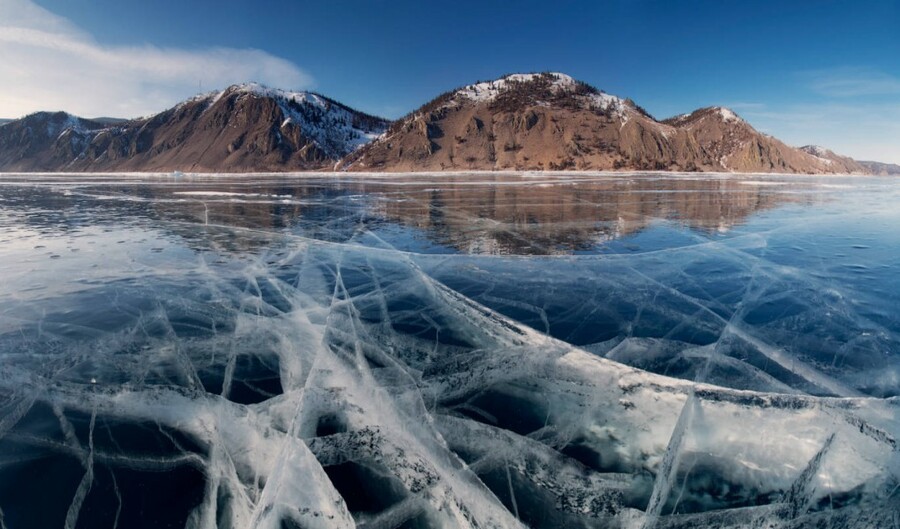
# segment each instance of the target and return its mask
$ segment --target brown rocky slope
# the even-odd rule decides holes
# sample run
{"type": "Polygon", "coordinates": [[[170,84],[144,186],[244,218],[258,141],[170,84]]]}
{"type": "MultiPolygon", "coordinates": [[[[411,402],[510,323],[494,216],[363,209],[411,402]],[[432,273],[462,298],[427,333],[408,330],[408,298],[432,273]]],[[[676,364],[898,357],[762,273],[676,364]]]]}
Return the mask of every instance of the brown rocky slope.
{"type": "Polygon", "coordinates": [[[72,116],[64,112],[39,112],[18,120],[14,120],[0,127],[0,170],[13,171],[53,171],[68,165],[86,149],[93,135],[106,127],[101,123],[72,116]]]}
{"type": "Polygon", "coordinates": [[[281,171],[319,169],[331,169],[338,160],[383,132],[389,123],[385,120],[358,112],[318,94],[275,90],[257,84],[234,85],[223,91],[199,96],[151,117],[111,124],[81,119],[64,113],[36,113],[0,127],[0,171],[281,171]]]}
{"type": "Polygon", "coordinates": [[[659,122],[631,100],[617,98],[560,73],[512,74],[493,81],[476,83],[444,94],[391,125],[386,134],[348,156],[340,167],[353,171],[539,170],[652,170],[807,173],[866,173],[867,169],[846,158],[826,159],[787,145],[756,130],[730,110],[720,107],[704,108],[689,114],[659,122]]]}

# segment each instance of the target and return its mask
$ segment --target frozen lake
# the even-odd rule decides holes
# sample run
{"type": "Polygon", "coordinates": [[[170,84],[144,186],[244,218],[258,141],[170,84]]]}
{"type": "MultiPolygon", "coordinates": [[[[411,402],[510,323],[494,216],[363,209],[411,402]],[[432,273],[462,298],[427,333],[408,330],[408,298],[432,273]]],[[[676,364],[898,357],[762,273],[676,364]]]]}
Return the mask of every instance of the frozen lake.
{"type": "Polygon", "coordinates": [[[0,193],[0,527],[396,528],[455,527],[900,527],[900,180],[870,177],[476,174],[387,176],[197,176],[1,175],[0,193]]]}

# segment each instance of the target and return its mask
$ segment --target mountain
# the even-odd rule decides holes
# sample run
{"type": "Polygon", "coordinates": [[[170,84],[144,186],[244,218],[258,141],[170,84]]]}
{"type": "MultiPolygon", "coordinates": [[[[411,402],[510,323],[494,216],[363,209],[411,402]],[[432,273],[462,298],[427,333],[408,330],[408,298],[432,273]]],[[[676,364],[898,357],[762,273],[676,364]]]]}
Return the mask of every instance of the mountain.
{"type": "Polygon", "coordinates": [[[869,173],[876,175],[889,176],[900,175],[900,165],[894,164],[871,161],[858,161],[858,163],[867,169],[869,173]]]}
{"type": "Polygon", "coordinates": [[[785,144],[756,130],[731,110],[721,107],[702,108],[692,113],[661,121],[657,120],[631,100],[613,96],[561,73],[510,74],[494,81],[481,82],[448,92],[394,123],[385,135],[347,157],[340,165],[345,169],[359,171],[416,171],[512,169],[521,170],[608,170],[612,169],[702,171],[816,173],[866,172],[865,168],[839,157],[825,159],[785,144]]]}
{"type": "Polygon", "coordinates": [[[105,128],[103,124],[71,115],[64,112],[38,112],[6,124],[0,127],[0,170],[13,171],[46,171],[59,170],[69,165],[86,150],[95,134],[105,128]]]}
{"type": "Polygon", "coordinates": [[[271,89],[258,84],[234,85],[222,91],[201,95],[153,116],[121,123],[91,121],[61,113],[39,113],[28,116],[0,128],[0,171],[277,171],[329,169],[340,159],[385,131],[389,123],[385,120],[359,112],[318,94],[271,89]]]}
{"type": "Polygon", "coordinates": [[[222,91],[199,95],[151,117],[125,121],[112,118],[84,119],[64,113],[39,112],[0,126],[0,171],[154,171],[239,172],[320,170],[379,171],[527,170],[645,170],[864,174],[896,174],[900,167],[874,163],[860,163],[818,146],[795,148],[758,131],[734,112],[724,107],[711,107],[659,121],[631,100],[616,97],[561,73],[511,74],[492,81],[480,82],[445,93],[394,123],[352,109],[320,94],[273,89],[254,83],[235,85],[222,91]]]}
{"type": "Polygon", "coordinates": [[[828,165],[837,168],[838,172],[861,173],[871,173],[871,169],[862,162],[859,162],[849,157],[839,155],[828,149],[817,145],[800,146],[800,150],[816,157],[828,165]]]}
{"type": "Polygon", "coordinates": [[[712,167],[715,171],[746,172],[865,174],[867,170],[851,159],[823,149],[810,151],[805,148],[794,148],[769,135],[758,132],[747,122],[730,109],[723,107],[706,107],[687,114],[664,120],[662,124],[673,126],[680,133],[687,134],[700,148],[700,160],[693,162],[700,167],[712,167]]]}

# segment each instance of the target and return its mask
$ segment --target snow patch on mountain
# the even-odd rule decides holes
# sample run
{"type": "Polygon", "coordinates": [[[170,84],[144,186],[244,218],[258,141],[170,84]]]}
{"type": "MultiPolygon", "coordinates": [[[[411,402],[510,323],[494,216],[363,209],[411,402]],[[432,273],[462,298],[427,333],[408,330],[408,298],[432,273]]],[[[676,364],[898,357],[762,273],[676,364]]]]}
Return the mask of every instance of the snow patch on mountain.
{"type": "Polygon", "coordinates": [[[717,110],[722,119],[727,122],[743,122],[743,119],[741,118],[735,113],[732,110],[725,107],[718,107],[717,110]]]}
{"type": "Polygon", "coordinates": [[[835,162],[832,158],[836,156],[834,152],[824,147],[817,145],[806,145],[799,149],[815,157],[819,160],[827,165],[831,165],[835,162]]]}
{"type": "Polygon", "coordinates": [[[330,157],[339,158],[378,138],[387,130],[388,124],[386,120],[356,112],[337,102],[312,92],[287,90],[268,87],[258,83],[245,83],[231,86],[221,91],[204,94],[196,97],[192,101],[207,100],[207,109],[211,108],[223,97],[234,95],[273,99],[279,106],[285,118],[281,124],[282,129],[292,124],[299,126],[303,135],[314,141],[330,157]]]}
{"type": "Polygon", "coordinates": [[[257,83],[248,83],[228,88],[233,92],[248,94],[252,96],[272,98],[278,103],[286,119],[281,128],[293,123],[300,126],[302,133],[313,140],[330,156],[337,158],[344,156],[381,136],[387,129],[388,123],[381,119],[362,115],[334,101],[314,93],[302,91],[292,91],[270,88],[257,83]]]}
{"type": "Polygon", "coordinates": [[[808,153],[818,157],[832,156],[834,153],[828,149],[821,146],[815,145],[808,145],[800,148],[808,153]]]}
{"type": "MultiPolygon", "coordinates": [[[[552,79],[550,86],[551,91],[555,94],[563,92],[574,92],[580,83],[568,75],[556,72],[549,73],[520,73],[507,75],[496,80],[480,82],[466,86],[456,91],[453,100],[465,99],[480,103],[495,101],[501,94],[519,84],[533,82],[548,76],[552,79]]],[[[587,106],[593,106],[605,110],[611,109],[622,114],[627,106],[623,99],[601,91],[577,96],[584,99],[587,106]]]]}
{"type": "MultiPolygon", "coordinates": [[[[544,74],[528,73],[530,74],[511,74],[496,80],[480,82],[474,84],[468,85],[457,91],[456,95],[465,97],[477,102],[489,102],[494,100],[503,92],[507,90],[516,83],[523,83],[535,81],[544,74]]],[[[575,86],[576,82],[573,78],[565,74],[559,73],[552,73],[551,75],[556,78],[551,84],[553,90],[567,89],[575,86]]]]}
{"type": "Polygon", "coordinates": [[[732,110],[726,107],[719,106],[715,107],[708,107],[699,109],[689,113],[685,113],[663,121],[676,127],[685,126],[691,126],[705,119],[712,117],[726,123],[732,123],[737,124],[746,122],[732,110]]]}
{"type": "Polygon", "coordinates": [[[101,130],[96,126],[91,126],[91,123],[81,118],[65,112],[50,113],[48,112],[39,112],[32,116],[46,121],[46,137],[57,139],[67,132],[74,132],[80,135],[84,135],[101,130]]]}

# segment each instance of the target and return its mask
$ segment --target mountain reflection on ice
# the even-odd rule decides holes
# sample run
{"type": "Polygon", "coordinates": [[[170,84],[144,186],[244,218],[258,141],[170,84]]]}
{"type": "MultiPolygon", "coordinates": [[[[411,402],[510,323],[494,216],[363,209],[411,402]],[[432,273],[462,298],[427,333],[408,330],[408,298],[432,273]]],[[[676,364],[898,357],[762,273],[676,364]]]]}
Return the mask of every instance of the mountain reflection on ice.
{"type": "Polygon", "coordinates": [[[900,527],[900,317],[899,184],[888,179],[629,175],[518,176],[480,175],[385,177],[202,177],[0,176],[0,527],[396,528],[443,527],[900,527]]]}

